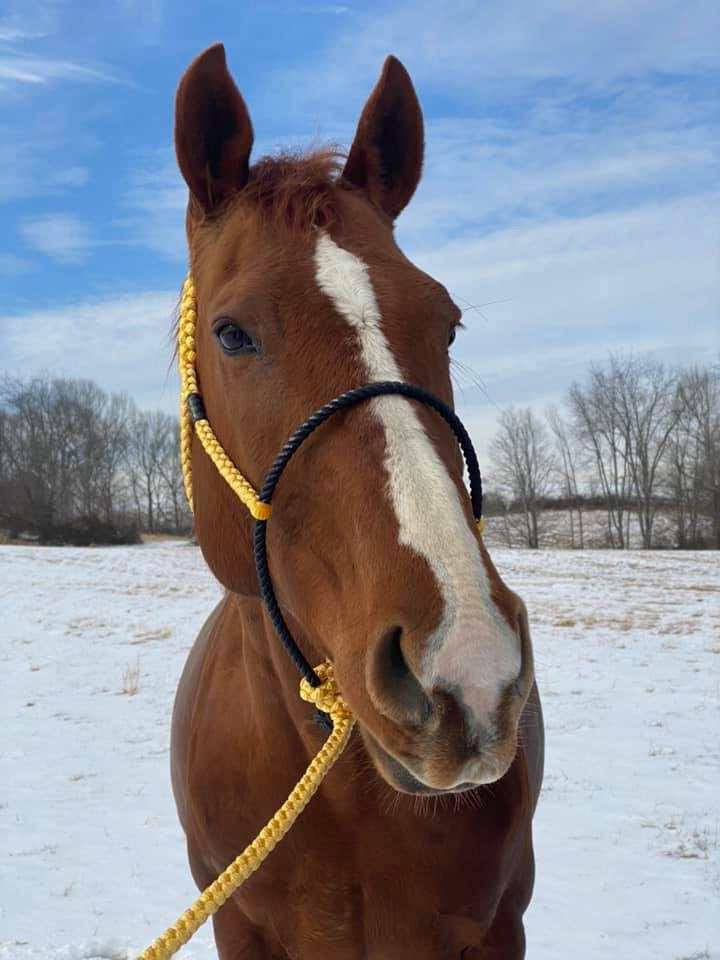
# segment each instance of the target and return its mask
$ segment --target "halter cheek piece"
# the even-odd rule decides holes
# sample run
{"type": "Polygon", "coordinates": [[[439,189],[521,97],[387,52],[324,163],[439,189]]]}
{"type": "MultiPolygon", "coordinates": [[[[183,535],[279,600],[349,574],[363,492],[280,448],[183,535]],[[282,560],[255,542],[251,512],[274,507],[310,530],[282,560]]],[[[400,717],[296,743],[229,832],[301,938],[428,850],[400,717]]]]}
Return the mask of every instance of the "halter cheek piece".
{"type": "MultiPolygon", "coordinates": [[[[254,538],[254,552],[257,575],[262,598],[275,629],[286,651],[308,685],[313,688],[319,688],[323,682],[304,656],[289,630],[278,604],[268,566],[266,542],[267,522],[272,513],[272,498],[278,482],[291,458],[310,435],[334,414],[372,398],[392,395],[401,396],[420,402],[436,411],[452,429],[461,447],[468,473],[473,514],[478,527],[482,532],[482,482],[476,455],[467,431],[455,412],[439,399],[421,387],[403,382],[388,381],[369,383],[343,393],[313,413],[286,442],[267,473],[259,495],[228,457],[210,426],[198,387],[196,373],[195,330],[197,319],[197,303],[192,281],[188,276],[183,289],[178,337],[181,386],[181,460],[186,494],[192,510],[191,442],[193,429],[214,465],[255,519],[254,538]]],[[[332,723],[328,714],[319,710],[318,721],[331,728],[332,723]]]]}

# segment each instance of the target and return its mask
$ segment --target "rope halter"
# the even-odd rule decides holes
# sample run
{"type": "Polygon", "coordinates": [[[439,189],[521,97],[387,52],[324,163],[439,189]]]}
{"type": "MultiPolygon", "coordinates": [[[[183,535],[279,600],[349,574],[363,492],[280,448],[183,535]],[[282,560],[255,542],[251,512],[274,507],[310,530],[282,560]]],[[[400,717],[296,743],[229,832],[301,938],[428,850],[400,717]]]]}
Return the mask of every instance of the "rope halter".
{"type": "MultiPolygon", "coordinates": [[[[196,371],[196,347],[197,301],[192,279],[188,275],[183,288],[178,336],[181,386],[181,460],[186,493],[191,509],[193,505],[191,443],[193,430],[218,471],[255,519],[254,540],[255,563],[261,595],[278,636],[302,677],[313,687],[321,685],[320,677],[303,655],[287,626],[275,594],[267,560],[266,525],[272,514],[272,499],[277,483],[292,457],[307,438],[333,415],[365,401],[382,396],[399,395],[419,402],[435,410],[452,429],[461,447],[468,473],[473,514],[479,530],[483,530],[482,507],[482,483],[477,457],[468,432],[455,412],[437,397],[420,387],[409,383],[392,381],[373,382],[351,389],[330,401],[311,415],[286,442],[268,471],[259,494],[233,463],[223,448],[209,423],[198,385],[196,371]]],[[[327,725],[327,711],[320,711],[325,714],[324,721],[327,725]]]]}
{"type": "Polygon", "coordinates": [[[191,510],[193,503],[191,452],[193,430],[216,468],[255,519],[254,543],[256,568],[262,596],[274,626],[286,650],[302,674],[299,693],[302,699],[314,705],[318,716],[331,732],[286,801],[253,841],[171,926],[138,956],[138,960],[169,960],[226,901],[260,865],[293,825],[348,742],[354,725],[354,719],[339,691],[334,677],[332,664],[326,661],[313,669],[300,651],[284,620],[272,584],[266,555],[266,526],[272,512],[271,500],[276,486],[288,462],[303,442],[332,415],[373,397],[401,395],[429,406],[442,416],[454,432],[461,446],[468,471],[473,512],[478,526],[482,532],[482,484],[476,456],[469,435],[453,410],[422,388],[402,382],[370,383],[342,394],[312,414],[285,444],[269,470],[259,495],[228,457],[209,423],[197,383],[195,338],[197,319],[197,302],[192,279],[188,276],[183,287],[178,334],[178,351],[181,386],[181,461],[186,493],[191,510]]]}

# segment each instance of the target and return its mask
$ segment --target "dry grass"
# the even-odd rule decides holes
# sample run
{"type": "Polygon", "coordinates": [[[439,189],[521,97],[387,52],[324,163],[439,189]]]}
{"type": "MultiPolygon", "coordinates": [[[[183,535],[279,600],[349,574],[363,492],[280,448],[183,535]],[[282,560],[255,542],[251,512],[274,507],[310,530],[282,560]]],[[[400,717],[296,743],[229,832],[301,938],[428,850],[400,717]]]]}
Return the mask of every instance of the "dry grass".
{"type": "Polygon", "coordinates": [[[0,546],[6,545],[11,546],[20,546],[31,547],[39,545],[37,541],[11,538],[3,534],[0,534],[0,546]]]}
{"type": "Polygon", "coordinates": [[[130,696],[134,696],[139,692],[140,669],[139,657],[135,664],[128,666],[123,675],[122,686],[119,694],[130,696]]]}
{"type": "Polygon", "coordinates": [[[170,628],[162,628],[160,629],[141,631],[136,632],[127,642],[131,645],[138,645],[157,640],[164,640],[172,638],[174,631],[170,628]]]}
{"type": "Polygon", "coordinates": [[[717,851],[718,843],[718,837],[713,835],[708,828],[689,827],[683,818],[679,819],[672,817],[663,825],[666,839],[670,841],[663,851],[665,856],[676,859],[695,860],[709,860],[711,852],[717,851]]]}
{"type": "Polygon", "coordinates": [[[188,537],[183,535],[177,535],[158,533],[141,533],[140,538],[143,543],[179,541],[184,541],[188,539],[188,537]]]}

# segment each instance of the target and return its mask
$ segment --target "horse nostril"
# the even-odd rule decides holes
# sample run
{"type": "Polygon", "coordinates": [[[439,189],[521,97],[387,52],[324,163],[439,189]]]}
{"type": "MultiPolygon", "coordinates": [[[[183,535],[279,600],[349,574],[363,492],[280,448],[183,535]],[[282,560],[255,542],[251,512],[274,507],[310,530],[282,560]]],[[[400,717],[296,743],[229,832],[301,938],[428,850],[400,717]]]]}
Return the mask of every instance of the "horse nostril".
{"type": "Polygon", "coordinates": [[[384,632],[376,649],[372,665],[372,678],[376,703],[383,713],[400,722],[419,724],[427,720],[430,710],[430,702],[421,684],[407,660],[403,647],[404,632],[401,626],[393,626],[384,632]]]}
{"type": "Polygon", "coordinates": [[[391,628],[386,632],[384,642],[386,648],[387,658],[387,664],[391,674],[395,677],[401,679],[411,672],[404,655],[401,644],[403,632],[402,627],[397,626],[391,628]]]}

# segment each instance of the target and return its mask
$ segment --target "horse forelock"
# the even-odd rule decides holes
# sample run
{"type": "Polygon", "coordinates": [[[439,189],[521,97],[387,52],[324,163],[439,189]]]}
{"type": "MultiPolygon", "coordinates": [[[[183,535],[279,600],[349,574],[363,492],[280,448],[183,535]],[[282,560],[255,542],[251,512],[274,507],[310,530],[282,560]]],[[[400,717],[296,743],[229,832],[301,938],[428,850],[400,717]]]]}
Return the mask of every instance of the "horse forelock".
{"type": "Polygon", "coordinates": [[[250,215],[264,227],[274,227],[297,233],[309,233],[314,227],[329,228],[339,219],[339,210],[336,198],[336,189],[342,173],[345,156],[340,149],[331,144],[310,150],[286,150],[270,156],[264,156],[250,167],[247,183],[207,217],[190,207],[191,228],[194,236],[197,227],[200,239],[206,230],[213,236],[215,227],[238,209],[250,215]]]}

